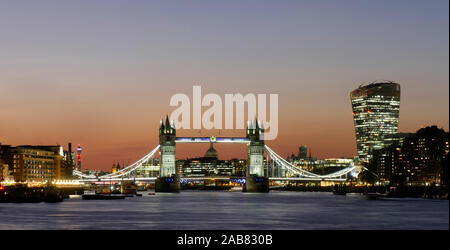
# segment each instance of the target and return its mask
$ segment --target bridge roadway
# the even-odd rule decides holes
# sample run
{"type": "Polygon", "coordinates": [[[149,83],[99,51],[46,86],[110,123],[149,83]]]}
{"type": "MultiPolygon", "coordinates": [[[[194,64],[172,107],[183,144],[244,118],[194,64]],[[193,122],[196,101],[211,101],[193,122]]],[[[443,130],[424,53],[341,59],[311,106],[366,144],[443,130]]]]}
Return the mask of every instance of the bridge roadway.
{"type": "Polygon", "coordinates": [[[245,144],[250,143],[250,139],[243,137],[216,137],[213,136],[209,137],[176,137],[175,142],[178,143],[243,143],[245,144]]]}
{"type": "MultiPolygon", "coordinates": [[[[333,178],[312,178],[290,177],[269,177],[269,181],[325,181],[340,182],[344,182],[348,180],[344,178],[339,179],[333,178]]],[[[126,178],[108,178],[88,179],[78,180],[81,182],[97,182],[128,181],[155,181],[158,177],[140,177],[132,178],[128,177],[126,178]]],[[[217,176],[212,177],[186,177],[180,178],[180,182],[184,183],[192,181],[211,180],[231,181],[234,180],[245,180],[245,177],[235,177],[217,176]]]]}

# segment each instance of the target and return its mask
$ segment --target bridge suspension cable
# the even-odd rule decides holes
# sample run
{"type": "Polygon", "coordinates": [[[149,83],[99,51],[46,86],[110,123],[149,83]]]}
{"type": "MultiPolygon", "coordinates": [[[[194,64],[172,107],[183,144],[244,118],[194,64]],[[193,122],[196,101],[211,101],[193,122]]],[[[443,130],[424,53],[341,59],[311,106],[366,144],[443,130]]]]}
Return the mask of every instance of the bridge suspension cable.
{"type": "Polygon", "coordinates": [[[94,175],[87,175],[83,173],[80,171],[74,169],[73,171],[73,175],[75,175],[82,178],[93,179],[98,177],[94,175]]]}
{"type": "Polygon", "coordinates": [[[306,177],[313,177],[317,178],[320,177],[319,175],[309,172],[298,167],[290,163],[277,154],[266,145],[265,146],[266,151],[273,160],[280,165],[285,167],[296,174],[306,177]]]}
{"type": "Polygon", "coordinates": [[[159,143],[154,149],[142,158],[137,161],[134,163],[122,169],[118,172],[113,173],[100,176],[87,175],[80,172],[80,171],[75,170],[74,169],[73,174],[83,178],[93,179],[93,178],[97,179],[110,178],[119,178],[128,174],[140,167],[146,162],[159,150],[160,146],[159,143]]]}
{"type": "MultiPolygon", "coordinates": [[[[290,171],[300,176],[301,177],[315,179],[321,179],[338,178],[343,176],[347,174],[356,168],[353,166],[348,167],[330,174],[322,175],[315,174],[308,171],[302,169],[296,166],[284,159],[276,153],[265,144],[265,149],[268,154],[273,161],[279,166],[285,167],[290,171]]],[[[151,158],[153,157],[155,153],[159,150],[160,146],[159,143],[155,148],[146,155],[134,163],[124,168],[118,172],[108,174],[100,176],[91,175],[87,175],[77,170],[73,170],[73,174],[82,178],[87,179],[118,179],[129,174],[130,173],[140,167],[151,158]]]]}
{"type": "Polygon", "coordinates": [[[351,166],[330,174],[322,175],[315,174],[302,169],[290,163],[277,154],[266,145],[265,146],[266,152],[267,152],[274,162],[285,167],[292,172],[301,176],[303,176],[309,178],[323,178],[321,179],[330,178],[337,178],[345,175],[354,170],[356,168],[353,166],[351,166]]]}

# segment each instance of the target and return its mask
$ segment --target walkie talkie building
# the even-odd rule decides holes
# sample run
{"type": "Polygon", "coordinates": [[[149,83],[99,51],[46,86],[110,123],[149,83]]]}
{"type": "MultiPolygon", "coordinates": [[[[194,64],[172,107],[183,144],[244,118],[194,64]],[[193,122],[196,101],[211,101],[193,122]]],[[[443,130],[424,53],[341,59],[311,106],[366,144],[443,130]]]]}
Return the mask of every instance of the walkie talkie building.
{"type": "Polygon", "coordinates": [[[356,137],[357,151],[359,159],[365,161],[369,161],[372,155],[371,151],[384,148],[384,136],[388,134],[394,134],[398,132],[398,126],[400,103],[400,85],[394,82],[376,82],[368,85],[361,86],[350,93],[356,137]]]}

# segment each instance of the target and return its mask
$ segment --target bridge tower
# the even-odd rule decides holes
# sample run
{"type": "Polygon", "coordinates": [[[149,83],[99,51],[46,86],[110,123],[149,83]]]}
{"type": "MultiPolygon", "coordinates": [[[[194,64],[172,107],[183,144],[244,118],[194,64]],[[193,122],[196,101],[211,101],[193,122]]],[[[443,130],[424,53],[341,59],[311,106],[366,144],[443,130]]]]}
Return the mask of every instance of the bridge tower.
{"type": "Polygon", "coordinates": [[[155,192],[180,192],[180,179],[176,172],[176,159],[175,155],[176,145],[176,130],[174,124],[170,124],[168,116],[166,117],[165,125],[161,120],[161,125],[159,129],[160,154],[160,173],[159,177],[155,180],[155,192]]]}
{"type": "Polygon", "coordinates": [[[255,121],[247,126],[246,136],[250,141],[247,147],[248,161],[248,167],[247,171],[246,182],[243,189],[244,192],[269,192],[269,182],[268,178],[264,174],[264,141],[262,137],[262,133],[264,132],[264,128],[258,124],[258,122],[255,117],[255,121]]]}

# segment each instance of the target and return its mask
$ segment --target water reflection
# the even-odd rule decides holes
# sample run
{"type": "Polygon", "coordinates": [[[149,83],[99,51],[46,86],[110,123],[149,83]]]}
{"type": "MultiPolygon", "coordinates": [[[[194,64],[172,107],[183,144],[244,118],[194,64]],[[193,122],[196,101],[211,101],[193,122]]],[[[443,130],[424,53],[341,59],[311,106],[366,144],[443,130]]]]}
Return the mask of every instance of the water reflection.
{"type": "Polygon", "coordinates": [[[0,204],[0,229],[445,229],[449,229],[449,202],[438,200],[412,199],[367,200],[359,194],[351,194],[340,196],[329,193],[275,192],[264,194],[233,192],[184,191],[178,194],[162,194],[150,195],[122,200],[92,200],[70,199],[60,203],[19,204],[9,203],[0,204]]]}

